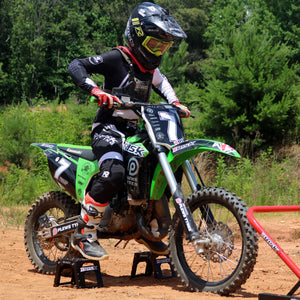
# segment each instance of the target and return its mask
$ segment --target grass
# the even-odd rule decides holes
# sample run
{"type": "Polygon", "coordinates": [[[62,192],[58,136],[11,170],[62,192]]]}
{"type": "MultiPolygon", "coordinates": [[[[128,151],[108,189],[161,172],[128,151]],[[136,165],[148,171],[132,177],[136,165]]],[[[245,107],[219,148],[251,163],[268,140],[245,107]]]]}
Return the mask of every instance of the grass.
{"type": "Polygon", "coordinates": [[[17,207],[0,207],[0,227],[12,227],[23,228],[24,226],[25,220],[29,209],[29,205],[28,207],[24,206],[19,206],[17,207]]]}
{"type": "MultiPolygon", "coordinates": [[[[223,157],[218,158],[216,175],[213,181],[217,186],[223,186],[230,190],[232,190],[246,202],[248,206],[261,205],[294,205],[299,204],[300,194],[300,187],[299,183],[300,173],[300,162],[297,155],[295,160],[293,156],[287,157],[280,161],[276,160],[273,155],[267,155],[264,153],[254,162],[247,158],[243,158],[235,165],[228,166],[225,162],[223,157]]],[[[300,151],[300,146],[295,147],[294,151],[300,151]]]]}

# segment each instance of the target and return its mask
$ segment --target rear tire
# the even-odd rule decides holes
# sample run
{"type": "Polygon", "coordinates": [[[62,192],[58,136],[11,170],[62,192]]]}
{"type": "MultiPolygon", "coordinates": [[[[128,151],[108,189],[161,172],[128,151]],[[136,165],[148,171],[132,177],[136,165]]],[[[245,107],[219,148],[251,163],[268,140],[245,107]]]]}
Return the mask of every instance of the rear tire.
{"type": "Polygon", "coordinates": [[[240,288],[242,284],[246,282],[253,270],[256,260],[258,248],[256,232],[247,220],[247,207],[241,200],[233,194],[221,188],[204,188],[188,196],[187,202],[193,214],[194,220],[202,236],[209,239],[210,243],[204,245],[202,254],[197,254],[194,246],[186,241],[185,236],[184,227],[177,211],[173,218],[173,225],[171,228],[169,237],[170,245],[170,256],[175,269],[184,284],[192,290],[197,291],[205,291],[227,295],[235,291],[240,288]]]}
{"type": "Polygon", "coordinates": [[[37,272],[47,274],[54,274],[55,272],[57,260],[64,257],[73,255],[74,251],[70,245],[70,233],[54,238],[43,238],[41,235],[42,226],[40,225],[39,218],[43,215],[54,217],[57,223],[63,222],[69,217],[78,215],[80,210],[80,205],[75,203],[73,199],[65,193],[57,191],[58,192],[48,192],[39,197],[31,207],[28,213],[25,224],[24,235],[25,248],[31,262],[34,266],[37,272]]]}

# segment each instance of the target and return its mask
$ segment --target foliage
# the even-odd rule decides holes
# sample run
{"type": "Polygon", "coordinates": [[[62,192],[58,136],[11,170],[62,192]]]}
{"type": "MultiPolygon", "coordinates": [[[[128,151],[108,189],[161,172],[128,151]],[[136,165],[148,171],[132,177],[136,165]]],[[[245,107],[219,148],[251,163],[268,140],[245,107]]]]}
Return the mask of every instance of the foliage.
{"type": "Polygon", "coordinates": [[[220,37],[220,42],[215,44],[208,53],[209,57],[202,65],[207,81],[206,92],[203,96],[201,106],[203,110],[203,123],[208,135],[222,136],[231,143],[236,142],[237,146],[242,153],[251,154],[252,149],[263,144],[272,145],[282,142],[292,132],[296,125],[299,82],[297,72],[299,68],[297,64],[289,65],[290,48],[284,44],[274,42],[267,31],[263,33],[258,33],[254,21],[248,20],[241,28],[233,29],[223,41],[223,30],[216,32],[212,29],[218,41],[220,37]]]}
{"type": "Polygon", "coordinates": [[[1,119],[0,128],[0,153],[1,161],[7,161],[14,164],[24,167],[28,166],[29,160],[28,152],[26,150],[29,144],[34,137],[35,129],[35,124],[29,121],[28,116],[23,112],[26,108],[26,103],[25,106],[18,106],[14,107],[9,111],[4,111],[1,119]]]}
{"type": "Polygon", "coordinates": [[[291,46],[291,56],[293,60],[300,62],[300,8],[299,1],[295,0],[287,0],[283,1],[271,0],[264,0],[265,6],[274,16],[277,22],[280,26],[282,35],[280,36],[281,40],[291,46]]]}
{"type": "Polygon", "coordinates": [[[188,44],[184,41],[182,41],[179,45],[178,49],[173,55],[168,52],[163,56],[163,60],[159,68],[161,70],[163,74],[168,74],[167,76],[169,81],[176,85],[179,81],[180,82],[184,81],[184,77],[183,75],[189,63],[188,64],[187,58],[189,54],[188,51],[188,44]]]}
{"type": "Polygon", "coordinates": [[[20,167],[25,168],[30,167],[31,156],[32,152],[28,150],[30,143],[42,141],[52,143],[71,143],[90,144],[89,133],[91,126],[91,120],[94,118],[95,108],[90,105],[78,107],[78,105],[71,104],[58,106],[54,103],[46,107],[39,105],[32,110],[24,101],[22,105],[12,106],[3,111],[2,117],[0,120],[0,156],[2,161],[7,161],[20,167]]]}
{"type": "Polygon", "coordinates": [[[217,165],[216,177],[209,183],[218,186],[223,186],[234,192],[246,202],[248,206],[271,205],[297,205],[300,193],[300,189],[297,177],[298,177],[297,170],[299,170],[299,161],[294,161],[289,158],[288,157],[281,161],[275,160],[273,155],[268,154],[268,152],[264,152],[258,157],[256,162],[254,163],[248,158],[242,158],[237,165],[231,164],[229,167],[223,156],[219,156],[217,165]]]}
{"type": "MultiPolygon", "coordinates": [[[[204,33],[205,33],[210,20],[211,9],[213,5],[213,1],[206,0],[176,1],[164,0],[154,1],[159,5],[160,5],[169,9],[172,16],[176,19],[187,35],[186,41],[189,46],[189,52],[188,61],[189,63],[184,73],[185,77],[190,81],[196,82],[202,86],[204,84],[202,81],[202,73],[199,64],[204,55],[203,51],[208,47],[204,38],[204,33]]],[[[170,52],[178,51],[176,43],[171,49],[170,52]]]]}
{"type": "Polygon", "coordinates": [[[5,205],[12,201],[16,204],[27,204],[44,192],[57,188],[52,179],[48,170],[48,165],[45,157],[33,147],[29,145],[34,142],[65,143],[84,145],[91,145],[90,134],[91,125],[95,114],[96,108],[94,104],[82,104],[79,106],[73,102],[69,102],[64,105],[57,105],[57,103],[51,103],[46,106],[45,103],[40,102],[32,109],[25,103],[15,106],[10,106],[1,112],[0,125],[0,155],[3,169],[6,170],[4,174],[0,172],[0,205],[5,205]]]}
{"type": "MultiPolygon", "coordinates": [[[[297,0],[276,1],[272,0],[193,0],[181,1],[157,0],[152,1],[168,9],[189,36],[184,43],[175,42],[173,47],[164,56],[161,69],[174,87],[180,101],[191,108],[192,112],[197,118],[192,122],[185,120],[189,127],[188,132],[193,136],[208,136],[215,139],[219,137],[236,146],[242,154],[251,154],[265,146],[299,141],[300,134],[299,107],[299,63],[300,35],[299,16],[300,6],[297,0]]],[[[0,105],[7,105],[24,101],[33,105],[40,99],[62,103],[76,96],[76,101],[82,103],[86,94],[75,86],[67,72],[68,66],[73,59],[102,53],[119,44],[124,44],[124,31],[127,20],[132,10],[140,1],[123,1],[109,0],[100,1],[11,0],[1,0],[0,11],[0,105]]],[[[28,123],[27,128],[38,126],[31,117],[17,116],[25,125],[32,120],[34,125],[28,123]]],[[[16,131],[17,125],[12,125],[13,117],[7,116],[11,129],[16,131]]],[[[19,166],[25,159],[21,157],[15,163],[19,166]]],[[[56,115],[53,122],[61,122],[61,118],[56,115]]],[[[73,122],[72,116],[65,112],[65,116],[73,122]]],[[[12,154],[17,160],[16,149],[12,149],[12,154]]],[[[53,133],[43,129],[45,135],[53,133]]],[[[7,151],[14,146],[5,145],[7,151]]],[[[153,95],[153,101],[158,101],[157,96],[153,95]]],[[[30,129],[25,134],[30,138],[30,129]]],[[[71,126],[66,121],[65,126],[71,126]]]]}

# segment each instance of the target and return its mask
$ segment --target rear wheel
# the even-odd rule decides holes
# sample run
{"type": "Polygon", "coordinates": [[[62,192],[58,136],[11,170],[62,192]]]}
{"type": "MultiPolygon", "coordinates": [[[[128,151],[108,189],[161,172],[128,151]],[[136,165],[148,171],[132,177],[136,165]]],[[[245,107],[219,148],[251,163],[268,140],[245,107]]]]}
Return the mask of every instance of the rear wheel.
{"type": "Polygon", "coordinates": [[[25,248],[31,262],[37,271],[46,274],[54,274],[56,266],[56,261],[61,258],[68,256],[72,256],[73,249],[70,245],[70,232],[54,238],[52,237],[46,237],[49,231],[47,231],[47,224],[59,224],[65,222],[65,219],[79,214],[80,205],[75,204],[75,201],[68,195],[62,192],[50,192],[44,194],[37,199],[30,209],[26,219],[24,233],[25,248]],[[43,220],[47,220],[47,222],[43,224],[43,220]]]}
{"type": "Polygon", "coordinates": [[[247,207],[239,198],[224,189],[218,188],[205,188],[190,195],[187,200],[193,215],[194,220],[201,234],[201,238],[206,241],[202,246],[203,252],[198,255],[192,243],[188,243],[185,238],[184,227],[177,212],[173,218],[173,225],[170,234],[170,255],[175,268],[185,285],[196,291],[207,291],[227,295],[238,289],[249,277],[256,262],[257,252],[258,248],[257,243],[257,235],[255,231],[248,221],[246,214],[247,212],[247,207]]]}

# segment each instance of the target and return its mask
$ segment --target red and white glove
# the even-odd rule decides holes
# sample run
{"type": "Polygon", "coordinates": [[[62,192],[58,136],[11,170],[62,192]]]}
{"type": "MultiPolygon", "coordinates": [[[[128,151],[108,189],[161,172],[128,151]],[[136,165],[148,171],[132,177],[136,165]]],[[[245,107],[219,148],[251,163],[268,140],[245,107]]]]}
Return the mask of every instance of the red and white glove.
{"type": "Polygon", "coordinates": [[[91,95],[97,98],[98,100],[98,106],[104,106],[110,109],[113,107],[114,101],[118,103],[121,103],[121,101],[116,97],[99,89],[98,87],[94,87],[91,92],[91,95]]]}
{"type": "Polygon", "coordinates": [[[179,116],[181,116],[183,118],[189,118],[191,114],[190,110],[185,106],[181,104],[177,101],[173,103],[174,105],[180,109],[183,114],[179,116]]]}

